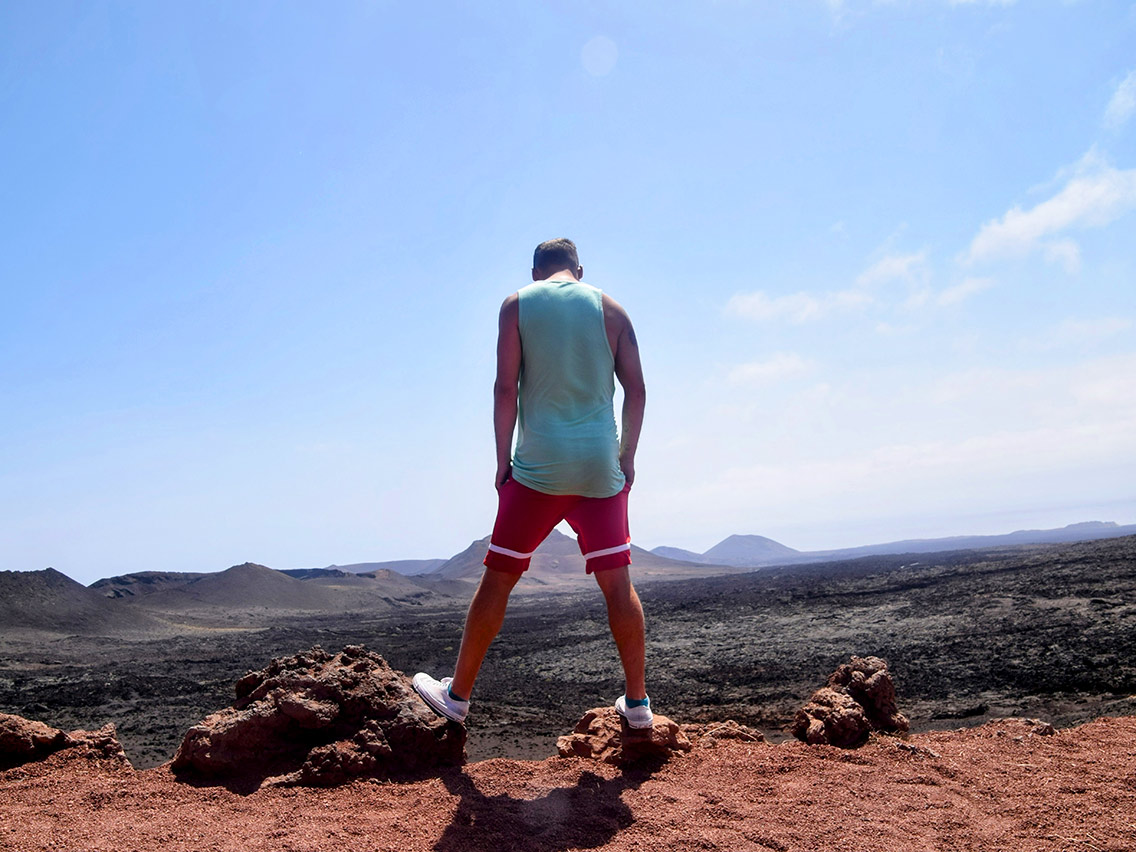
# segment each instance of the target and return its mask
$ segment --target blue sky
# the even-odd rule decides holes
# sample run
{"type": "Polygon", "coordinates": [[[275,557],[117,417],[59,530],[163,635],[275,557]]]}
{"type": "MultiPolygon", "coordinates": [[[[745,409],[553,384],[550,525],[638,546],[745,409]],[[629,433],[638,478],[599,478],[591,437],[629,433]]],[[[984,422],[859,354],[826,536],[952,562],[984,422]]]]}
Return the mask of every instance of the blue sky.
{"type": "Polygon", "coordinates": [[[761,2],[605,3],[306,3],[43,3],[0,4],[0,191],[0,569],[56,568],[83,582],[136,570],[217,570],[248,560],[280,568],[449,555],[489,532],[495,507],[490,409],[496,312],[502,298],[526,282],[533,245],[556,235],[577,240],[587,280],[611,293],[634,317],[650,392],[631,518],[636,543],[705,549],[732,532],[763,534],[802,549],[1136,516],[1136,5],[1126,2],[761,2]]]}

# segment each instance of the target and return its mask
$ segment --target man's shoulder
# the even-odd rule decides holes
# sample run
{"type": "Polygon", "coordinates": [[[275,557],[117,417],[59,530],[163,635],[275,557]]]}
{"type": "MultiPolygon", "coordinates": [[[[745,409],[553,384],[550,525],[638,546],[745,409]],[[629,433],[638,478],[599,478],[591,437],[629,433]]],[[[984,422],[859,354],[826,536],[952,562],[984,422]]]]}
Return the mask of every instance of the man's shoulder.
{"type": "Polygon", "coordinates": [[[625,323],[630,321],[629,316],[623,306],[607,293],[602,293],[602,302],[605,319],[609,319],[616,322],[625,323]]]}

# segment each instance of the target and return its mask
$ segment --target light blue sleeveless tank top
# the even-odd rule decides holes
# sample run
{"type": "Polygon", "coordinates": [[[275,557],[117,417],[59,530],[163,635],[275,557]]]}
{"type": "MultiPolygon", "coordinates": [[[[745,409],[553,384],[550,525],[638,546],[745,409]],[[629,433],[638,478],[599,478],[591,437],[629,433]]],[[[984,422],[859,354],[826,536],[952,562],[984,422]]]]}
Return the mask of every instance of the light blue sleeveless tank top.
{"type": "Polygon", "coordinates": [[[605,329],[601,290],[578,281],[538,281],[519,290],[519,322],[522,350],[522,363],[519,382],[518,435],[512,470],[513,477],[523,485],[548,494],[609,498],[623,489],[625,480],[618,463],[618,437],[613,408],[614,388],[614,359],[605,329]]]}

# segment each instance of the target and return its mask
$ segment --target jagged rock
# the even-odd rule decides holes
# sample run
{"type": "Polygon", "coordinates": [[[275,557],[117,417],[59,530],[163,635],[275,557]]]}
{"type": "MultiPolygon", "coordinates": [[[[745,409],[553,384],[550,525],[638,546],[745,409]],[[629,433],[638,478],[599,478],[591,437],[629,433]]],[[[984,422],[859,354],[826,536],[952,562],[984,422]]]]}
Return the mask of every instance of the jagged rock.
{"type": "Polygon", "coordinates": [[[885,660],[875,657],[852,657],[849,663],[841,665],[828,679],[828,685],[814,693],[809,702],[798,711],[792,726],[794,736],[811,744],[829,744],[841,747],[854,747],[864,742],[872,732],[903,733],[908,732],[908,720],[897,711],[894,686],[885,660]]]}
{"type": "Polygon", "coordinates": [[[650,729],[632,729],[611,706],[587,711],[571,734],[560,737],[556,746],[561,757],[581,757],[621,766],[643,763],[667,761],[675,752],[690,751],[692,745],[677,723],[659,714],[654,714],[654,726],[650,729]]]}
{"type": "Polygon", "coordinates": [[[83,759],[105,768],[134,770],[117,736],[116,726],[112,723],[108,723],[96,731],[77,730],[67,733],[68,744],[65,755],[68,759],[83,759]]]}
{"type": "Polygon", "coordinates": [[[391,668],[381,656],[360,646],[348,646],[340,654],[331,654],[317,646],[306,652],[272,661],[263,669],[246,675],[235,684],[236,700],[232,706],[213,714],[188,731],[170,766],[181,777],[248,784],[270,783],[332,786],[363,777],[383,779],[408,776],[436,767],[464,764],[465,728],[439,718],[415,694],[406,675],[391,668]]]}
{"type": "Polygon", "coordinates": [[[1031,734],[1039,736],[1053,736],[1057,734],[1057,731],[1053,725],[1040,719],[1025,719],[1026,723],[1031,727],[1031,734]]]}
{"type": "Polygon", "coordinates": [[[907,742],[900,741],[896,743],[896,750],[915,755],[923,756],[937,759],[941,757],[939,753],[927,747],[915,745],[907,742]]]}
{"type": "Polygon", "coordinates": [[[850,694],[864,709],[867,718],[873,730],[892,733],[906,733],[908,729],[908,719],[898,712],[894,684],[887,666],[887,662],[877,657],[852,657],[849,663],[841,665],[829,678],[827,686],[850,694]]]}
{"type": "Polygon", "coordinates": [[[760,743],[766,741],[762,732],[739,723],[734,720],[727,720],[723,722],[709,723],[688,723],[681,726],[682,732],[698,747],[714,747],[718,741],[728,740],[755,743],[760,743]]]}
{"type": "Polygon", "coordinates": [[[1006,717],[993,720],[985,726],[993,731],[996,736],[1011,736],[1018,741],[1030,736],[1054,736],[1058,733],[1052,724],[1036,718],[1006,717]],[[1019,732],[1015,735],[1015,730],[1019,732]]]}
{"type": "Polygon", "coordinates": [[[0,713],[0,769],[6,769],[32,761],[40,760],[59,750],[67,747],[67,735],[61,730],[53,728],[43,723],[14,715],[0,713]]]}
{"type": "Polygon", "coordinates": [[[827,687],[815,692],[808,703],[797,712],[792,728],[794,736],[811,744],[828,744],[844,747],[859,745],[866,740],[872,729],[862,706],[850,696],[827,687]]]}
{"type": "Polygon", "coordinates": [[[109,723],[96,731],[77,730],[66,733],[40,722],[9,714],[0,714],[0,769],[10,768],[34,761],[43,760],[55,753],[68,750],[67,759],[85,759],[119,768],[132,768],[117,737],[115,726],[109,723]]]}

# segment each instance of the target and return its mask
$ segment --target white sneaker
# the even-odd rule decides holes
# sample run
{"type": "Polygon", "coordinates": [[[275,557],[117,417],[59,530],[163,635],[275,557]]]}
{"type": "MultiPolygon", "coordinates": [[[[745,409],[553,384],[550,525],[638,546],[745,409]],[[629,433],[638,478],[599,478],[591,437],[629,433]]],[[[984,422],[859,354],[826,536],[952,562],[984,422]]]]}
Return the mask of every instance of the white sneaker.
{"type": "Polygon", "coordinates": [[[618,714],[625,719],[631,728],[644,729],[653,728],[653,715],[649,703],[645,705],[632,707],[627,706],[625,695],[621,695],[615,702],[615,709],[618,714]]]}
{"type": "Polygon", "coordinates": [[[449,689],[452,678],[447,677],[439,681],[427,674],[420,672],[415,675],[412,680],[412,685],[414,689],[427,705],[436,713],[454,722],[463,723],[469,711],[469,700],[460,701],[450,696],[449,689]]]}

